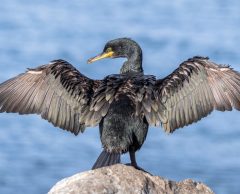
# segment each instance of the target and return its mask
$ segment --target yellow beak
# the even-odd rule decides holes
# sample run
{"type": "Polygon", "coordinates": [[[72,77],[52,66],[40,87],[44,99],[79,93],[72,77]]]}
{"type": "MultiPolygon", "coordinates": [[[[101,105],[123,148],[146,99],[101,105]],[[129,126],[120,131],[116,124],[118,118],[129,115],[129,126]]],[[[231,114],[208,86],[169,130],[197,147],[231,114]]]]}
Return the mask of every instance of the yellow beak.
{"type": "Polygon", "coordinates": [[[106,58],[111,58],[113,56],[114,52],[112,51],[108,52],[104,52],[99,55],[96,56],[92,58],[88,59],[87,63],[90,64],[88,63],[92,63],[98,60],[106,58]]]}

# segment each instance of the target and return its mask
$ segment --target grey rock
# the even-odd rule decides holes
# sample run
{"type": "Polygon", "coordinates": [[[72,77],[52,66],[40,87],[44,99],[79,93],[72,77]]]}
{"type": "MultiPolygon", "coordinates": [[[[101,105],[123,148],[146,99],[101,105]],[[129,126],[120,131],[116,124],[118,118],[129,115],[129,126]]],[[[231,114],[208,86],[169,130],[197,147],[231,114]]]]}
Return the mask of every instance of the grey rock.
{"type": "Polygon", "coordinates": [[[49,192],[48,194],[136,194],[134,193],[141,194],[213,194],[212,190],[202,183],[198,182],[188,179],[178,182],[168,180],[158,176],[153,176],[149,174],[142,171],[137,170],[133,167],[120,164],[106,167],[77,174],[59,181],[49,192]]]}

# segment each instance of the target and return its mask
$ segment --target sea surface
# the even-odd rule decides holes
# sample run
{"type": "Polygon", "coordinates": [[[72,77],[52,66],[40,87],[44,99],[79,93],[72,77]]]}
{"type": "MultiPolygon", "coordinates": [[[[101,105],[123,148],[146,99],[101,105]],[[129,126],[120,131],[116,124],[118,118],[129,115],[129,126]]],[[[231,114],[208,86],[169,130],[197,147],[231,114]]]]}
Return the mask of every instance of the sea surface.
{"type": "MultiPolygon", "coordinates": [[[[153,74],[160,78],[169,74],[183,61],[195,55],[209,56],[212,61],[223,64],[229,64],[240,72],[240,1],[214,0],[191,1],[187,0],[165,1],[153,0],[149,1],[141,0],[126,1],[122,0],[70,0],[41,1],[35,0],[2,0],[0,8],[0,82],[25,71],[28,67],[32,68],[55,59],[64,59],[70,62],[88,77],[100,79],[109,74],[118,73],[124,59],[103,60],[90,65],[86,64],[87,59],[101,52],[106,41],[120,37],[130,37],[140,44],[144,53],[144,64],[145,74],[153,74]]],[[[2,113],[0,117],[0,194],[45,194],[58,180],[90,169],[101,151],[98,128],[89,128],[77,137],[50,124],[36,115],[24,116],[2,113]]],[[[235,111],[222,113],[216,111],[196,124],[178,130],[172,135],[165,134],[161,128],[151,127],[145,144],[137,154],[137,160],[140,166],[155,175],[178,181],[189,178],[205,183],[213,189],[217,194],[240,194],[240,112],[235,111]]],[[[123,163],[129,162],[129,155],[123,155],[123,163]]]]}

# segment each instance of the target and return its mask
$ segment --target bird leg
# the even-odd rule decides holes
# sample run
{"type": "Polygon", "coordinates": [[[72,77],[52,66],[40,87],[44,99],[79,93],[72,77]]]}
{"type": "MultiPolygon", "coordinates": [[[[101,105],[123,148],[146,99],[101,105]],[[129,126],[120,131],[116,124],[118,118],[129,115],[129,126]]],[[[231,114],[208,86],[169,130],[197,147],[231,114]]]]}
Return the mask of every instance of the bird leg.
{"type": "Polygon", "coordinates": [[[138,165],[137,164],[135,155],[135,151],[129,151],[130,158],[131,162],[131,165],[137,169],[138,169],[138,165]]]}
{"type": "Polygon", "coordinates": [[[151,174],[150,173],[146,171],[142,168],[137,165],[135,154],[135,151],[131,150],[129,152],[131,162],[131,166],[132,166],[138,170],[142,170],[141,171],[151,174]]]}

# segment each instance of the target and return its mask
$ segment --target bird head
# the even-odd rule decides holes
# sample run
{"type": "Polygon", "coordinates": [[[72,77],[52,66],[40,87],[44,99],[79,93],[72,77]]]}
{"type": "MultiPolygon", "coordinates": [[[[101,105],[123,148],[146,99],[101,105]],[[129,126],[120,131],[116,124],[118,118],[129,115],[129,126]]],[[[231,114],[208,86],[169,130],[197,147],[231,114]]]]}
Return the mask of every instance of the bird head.
{"type": "Polygon", "coordinates": [[[122,57],[130,59],[128,58],[130,58],[137,52],[141,54],[142,54],[140,46],[134,41],[128,38],[120,38],[109,41],[105,45],[102,53],[96,56],[89,59],[87,63],[91,63],[101,59],[108,58],[118,58],[122,57]]]}

